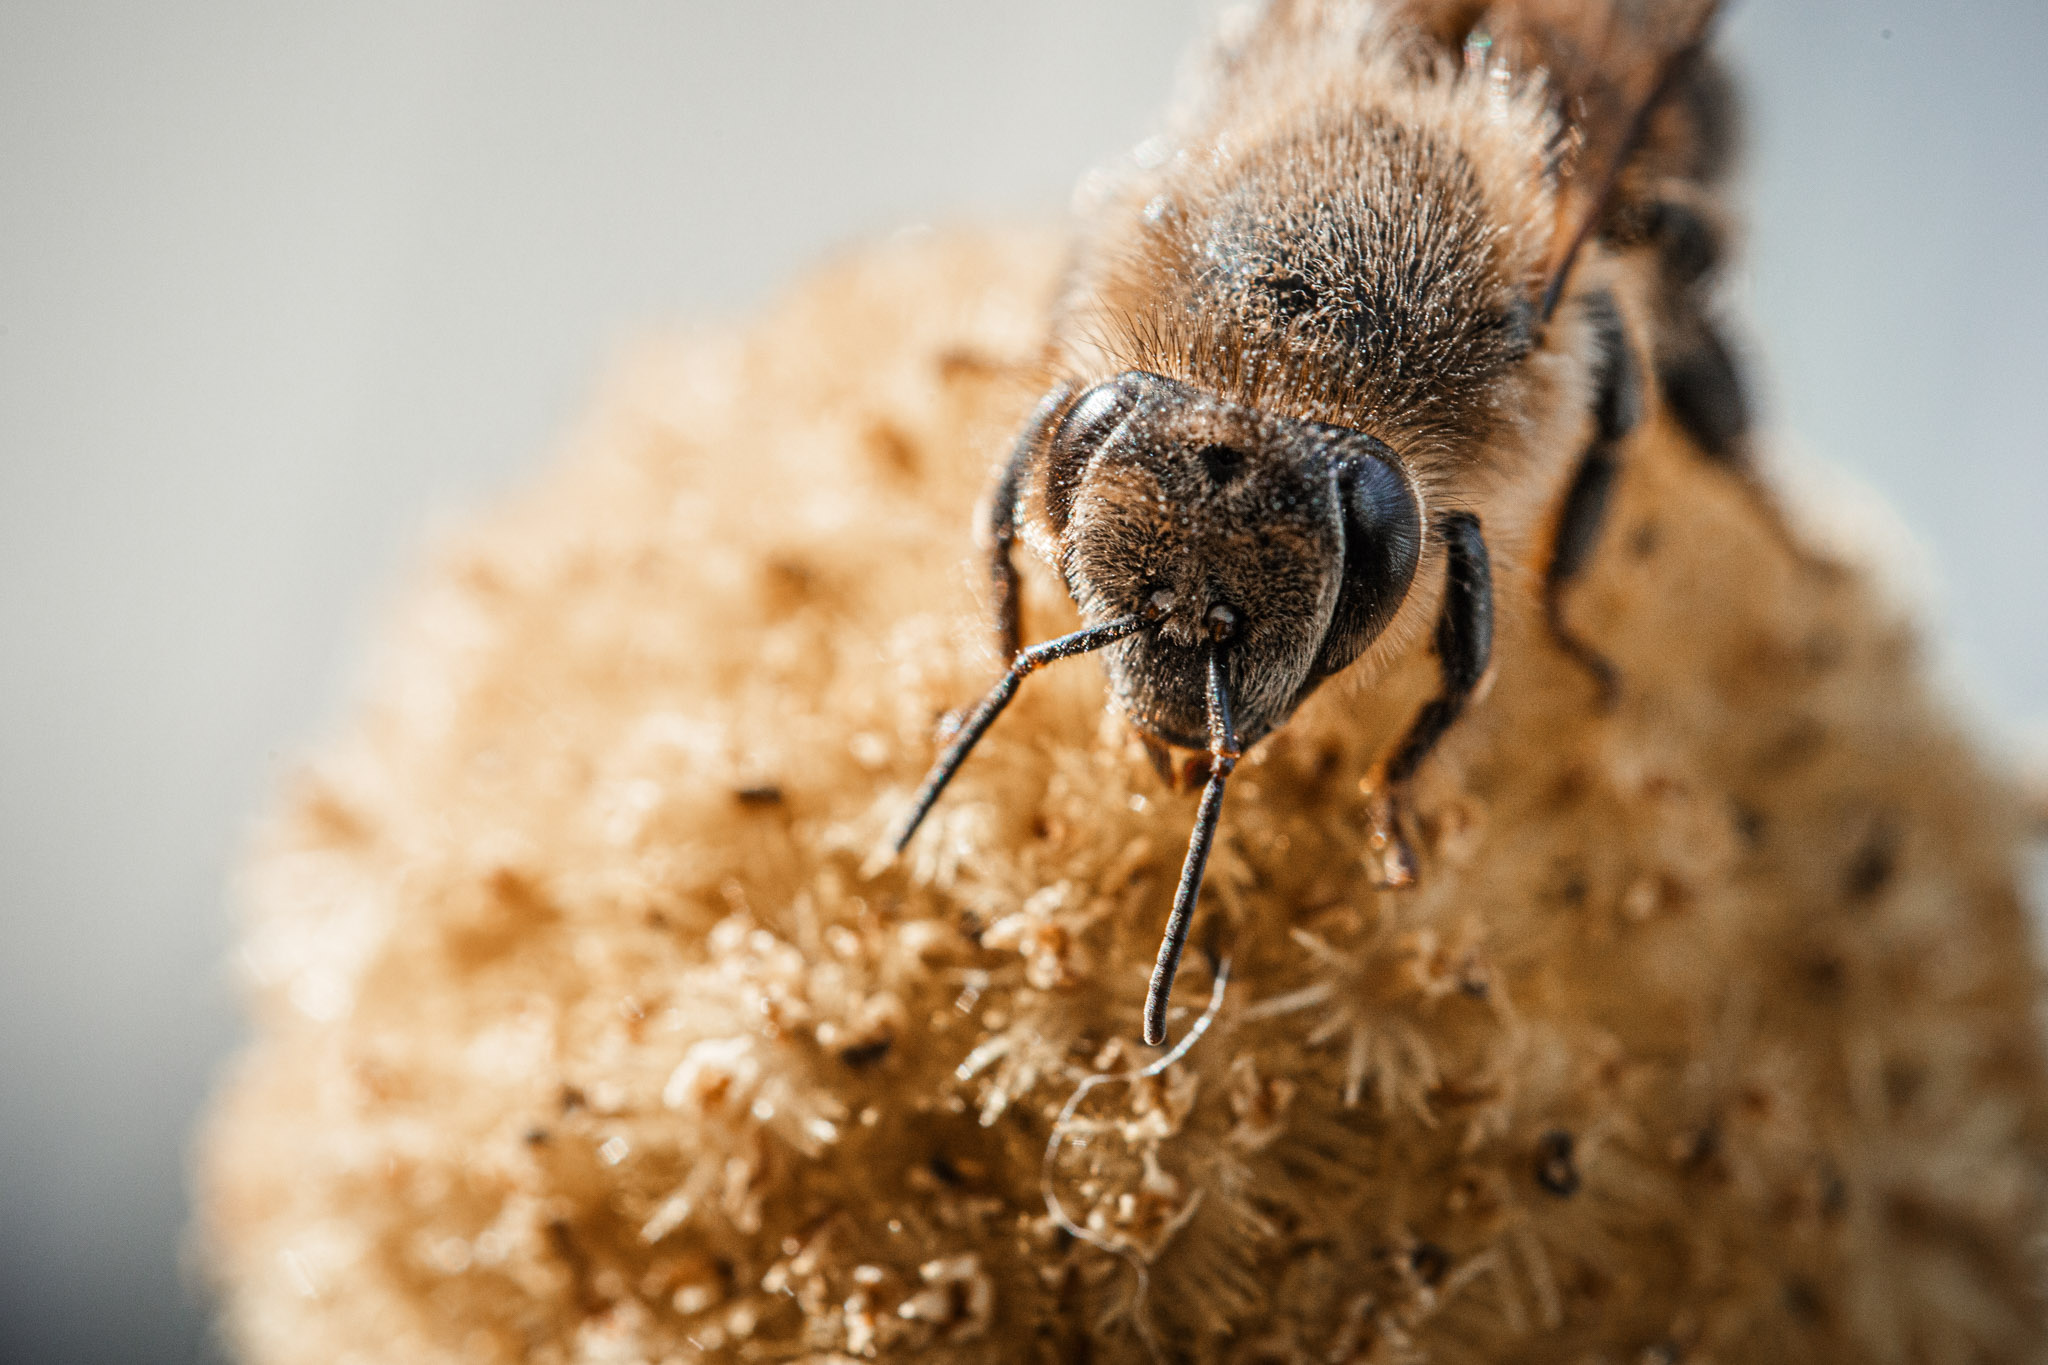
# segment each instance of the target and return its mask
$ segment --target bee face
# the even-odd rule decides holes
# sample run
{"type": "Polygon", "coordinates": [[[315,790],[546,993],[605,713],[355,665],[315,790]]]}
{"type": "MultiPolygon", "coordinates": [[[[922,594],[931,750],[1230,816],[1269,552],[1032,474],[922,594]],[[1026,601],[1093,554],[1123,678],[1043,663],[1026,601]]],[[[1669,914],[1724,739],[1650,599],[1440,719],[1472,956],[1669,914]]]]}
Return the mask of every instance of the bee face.
{"type": "Polygon", "coordinates": [[[1207,741],[1207,660],[1219,643],[1242,742],[1253,742],[1283,722],[1315,684],[1353,659],[1392,617],[1412,580],[1421,544],[1421,510],[1412,486],[1384,445],[1363,432],[1261,412],[1154,374],[1134,370],[1081,394],[1052,435],[1044,467],[1043,507],[1059,545],[1059,562],[1085,618],[1098,621],[1147,612],[1154,625],[1108,649],[1104,657],[1115,697],[1140,730],[1172,744],[1201,748],[1207,741]]]}

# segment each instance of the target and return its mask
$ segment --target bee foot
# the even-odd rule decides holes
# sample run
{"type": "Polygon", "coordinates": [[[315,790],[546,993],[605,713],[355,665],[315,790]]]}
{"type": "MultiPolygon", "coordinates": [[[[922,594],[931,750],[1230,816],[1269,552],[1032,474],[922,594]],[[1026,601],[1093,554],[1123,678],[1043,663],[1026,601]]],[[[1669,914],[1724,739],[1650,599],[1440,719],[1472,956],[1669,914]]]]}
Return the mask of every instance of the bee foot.
{"type": "Polygon", "coordinates": [[[1365,860],[1372,883],[1380,889],[1395,889],[1413,885],[1418,878],[1419,864],[1412,846],[1402,830],[1401,810],[1397,801],[1390,794],[1374,798],[1370,808],[1365,860]]]}

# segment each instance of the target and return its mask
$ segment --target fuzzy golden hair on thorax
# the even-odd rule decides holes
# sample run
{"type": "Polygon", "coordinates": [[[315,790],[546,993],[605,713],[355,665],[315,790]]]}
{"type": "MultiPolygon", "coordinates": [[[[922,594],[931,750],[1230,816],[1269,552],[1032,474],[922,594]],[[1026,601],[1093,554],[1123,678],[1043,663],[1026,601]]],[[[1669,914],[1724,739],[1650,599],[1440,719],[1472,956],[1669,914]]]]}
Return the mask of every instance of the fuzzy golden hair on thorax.
{"type": "Polygon", "coordinates": [[[1252,408],[1369,431],[1404,448],[1477,442],[1502,399],[1500,384],[1532,343],[1555,207],[1548,169],[1559,131],[1538,73],[1510,82],[1503,71],[1467,67],[1395,14],[1352,4],[1290,16],[1269,15],[1209,55],[1166,133],[1149,141],[1087,216],[1078,267],[1059,324],[1069,366],[1100,377],[1130,369],[1158,372],[1252,408]]]}

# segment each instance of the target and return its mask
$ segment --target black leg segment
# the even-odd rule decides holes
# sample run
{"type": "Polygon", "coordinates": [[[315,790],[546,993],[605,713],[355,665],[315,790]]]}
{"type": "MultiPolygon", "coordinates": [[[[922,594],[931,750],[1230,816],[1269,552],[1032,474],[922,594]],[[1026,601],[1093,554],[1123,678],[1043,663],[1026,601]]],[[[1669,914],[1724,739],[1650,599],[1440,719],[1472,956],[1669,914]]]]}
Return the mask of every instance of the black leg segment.
{"type": "Polygon", "coordinates": [[[1628,435],[1640,421],[1643,407],[1642,379],[1622,318],[1611,295],[1603,291],[1589,295],[1583,302],[1593,334],[1593,397],[1591,407],[1595,422],[1595,443],[1613,443],[1628,435]]]}
{"type": "Polygon", "coordinates": [[[992,613],[1002,659],[1014,660],[1021,649],[1021,605],[1019,597],[1019,577],[1013,560],[1018,510],[1026,478],[1045,445],[1056,419],[1063,413],[1071,396],[1071,387],[1063,384],[1047,395],[1035,409],[1007,459],[993,491],[988,517],[992,613]]]}
{"type": "Polygon", "coordinates": [[[1564,592],[1590,559],[1601,531],[1619,465],[1614,445],[1598,441],[1585,452],[1563,501],[1551,560],[1544,583],[1544,601],[1547,624],[1558,645],[1593,677],[1603,707],[1610,707],[1619,695],[1618,673],[1607,658],[1572,631],[1564,615],[1564,592]]]}
{"type": "Polygon", "coordinates": [[[1741,468],[1748,462],[1744,439],[1750,428],[1749,403],[1736,362],[1725,341],[1704,317],[1695,316],[1689,326],[1673,327],[1658,348],[1657,367],[1665,405],[1681,428],[1708,459],[1725,466],[1741,468]]]}
{"type": "Polygon", "coordinates": [[[1446,588],[1434,639],[1441,673],[1440,693],[1419,712],[1387,768],[1387,781],[1397,787],[1407,781],[1458,717],[1486,671],[1491,656],[1493,605],[1489,556],[1477,517],[1460,511],[1445,518],[1441,529],[1448,560],[1446,588]]]}
{"type": "Polygon", "coordinates": [[[1477,518],[1468,513],[1454,513],[1439,525],[1447,556],[1446,584],[1435,636],[1441,679],[1438,694],[1423,707],[1388,761],[1378,784],[1368,841],[1377,883],[1393,888],[1412,884],[1418,873],[1417,861],[1404,833],[1406,789],[1416,770],[1462,713],[1469,698],[1485,674],[1491,657],[1493,604],[1489,556],[1477,518]]]}
{"type": "Polygon", "coordinates": [[[1591,407],[1595,428],[1593,441],[1582,454],[1562,502],[1544,588],[1546,620],[1559,645],[1594,678],[1603,706],[1611,705],[1618,692],[1618,679],[1612,663],[1570,629],[1564,618],[1564,591],[1590,560],[1601,535],[1619,467],[1619,444],[1639,422],[1642,409],[1642,379],[1624,325],[1610,294],[1593,293],[1585,300],[1597,347],[1594,369],[1595,389],[1591,407]]]}

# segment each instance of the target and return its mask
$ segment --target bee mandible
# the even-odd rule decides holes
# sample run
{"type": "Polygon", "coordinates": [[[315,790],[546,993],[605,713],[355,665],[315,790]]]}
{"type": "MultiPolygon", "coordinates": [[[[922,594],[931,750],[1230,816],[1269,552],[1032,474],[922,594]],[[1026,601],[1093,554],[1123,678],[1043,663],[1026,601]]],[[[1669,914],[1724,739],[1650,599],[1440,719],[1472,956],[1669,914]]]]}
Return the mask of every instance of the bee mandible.
{"type": "Polygon", "coordinates": [[[1638,343],[1656,355],[1664,405],[1706,456],[1739,467],[1746,412],[1733,370],[1699,300],[1718,248],[1712,192],[1727,157],[1726,87],[1703,51],[1712,1],[1599,6],[1516,0],[1489,7],[1446,0],[1273,0],[1224,24],[1193,94],[1088,208],[1046,356],[1052,382],[997,478],[986,525],[997,633],[1010,669],[960,725],[893,832],[898,853],[1026,676],[1053,660],[1100,651],[1113,704],[1157,754],[1188,748],[1206,755],[1206,782],[1144,1007],[1145,1042],[1164,1042],[1168,1001],[1231,774],[1244,750],[1280,728],[1318,685],[1347,670],[1375,671],[1428,636],[1440,683],[1377,768],[1367,850],[1381,886],[1406,886],[1420,871],[1404,828],[1408,785],[1488,675],[1495,603],[1486,518],[1500,513],[1551,526],[1543,595],[1551,633],[1610,705],[1620,684],[1613,667],[1568,625],[1564,592],[1592,555],[1625,443],[1644,405],[1638,343]],[[1020,537],[1062,576],[1084,623],[1076,632],[1021,650],[1015,543],[1020,537]],[[1643,259],[1656,333],[1637,342],[1603,276],[1643,259]]]}

